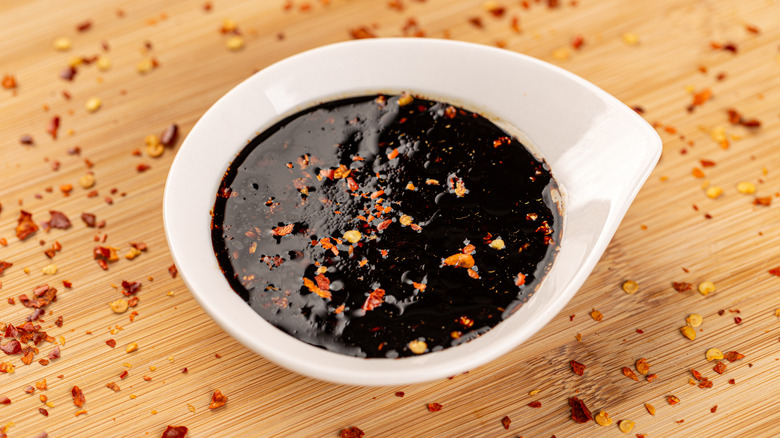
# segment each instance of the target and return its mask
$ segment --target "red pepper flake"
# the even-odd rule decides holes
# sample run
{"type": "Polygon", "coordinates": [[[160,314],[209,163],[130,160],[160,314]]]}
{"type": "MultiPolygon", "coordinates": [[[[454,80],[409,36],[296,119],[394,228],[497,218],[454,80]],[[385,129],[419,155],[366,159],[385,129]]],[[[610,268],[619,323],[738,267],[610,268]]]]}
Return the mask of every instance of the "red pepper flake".
{"type": "Polygon", "coordinates": [[[599,322],[601,322],[603,319],[603,314],[599,311],[595,309],[594,308],[590,314],[593,320],[599,322]]]}
{"type": "Polygon", "coordinates": [[[622,369],[622,373],[627,377],[628,377],[633,380],[637,381],[639,380],[637,375],[629,368],[627,367],[623,367],[622,369]]]}
{"type": "Polygon", "coordinates": [[[12,75],[4,75],[2,81],[2,87],[6,89],[15,89],[17,86],[16,80],[14,76],[12,75]]]}
{"type": "Polygon", "coordinates": [[[50,360],[54,360],[60,357],[61,353],[59,347],[59,345],[55,345],[54,349],[49,353],[48,358],[50,360]]]}
{"type": "Polygon", "coordinates": [[[468,22],[477,28],[481,29],[484,28],[484,25],[481,18],[479,17],[472,17],[468,19],[468,22]]]}
{"type": "Polygon", "coordinates": [[[56,140],[58,131],[60,124],[60,117],[58,116],[54,116],[50,121],[47,127],[47,132],[51,135],[54,140],[55,138],[56,140]]]}
{"type": "Polygon", "coordinates": [[[13,339],[5,344],[0,345],[0,349],[7,355],[14,355],[22,353],[22,346],[18,339],[13,339]]]}
{"type": "Polygon", "coordinates": [[[735,324],[739,325],[742,321],[742,318],[740,317],[735,317],[734,320],[735,324]]]}
{"type": "Polygon", "coordinates": [[[757,197],[755,198],[753,203],[754,205],[765,206],[770,206],[772,201],[772,197],[771,196],[768,196],[764,197],[757,197]]]}
{"type": "Polygon", "coordinates": [[[521,286],[525,284],[526,276],[522,273],[518,273],[515,279],[515,285],[517,286],[521,286]]]}
{"type": "Polygon", "coordinates": [[[147,164],[143,163],[139,164],[136,167],[137,172],[141,173],[146,171],[151,168],[151,166],[147,164]]]}
{"type": "Polygon", "coordinates": [[[172,426],[168,425],[160,438],[185,438],[188,432],[188,428],[184,426],[172,426]]]}
{"type": "Polygon", "coordinates": [[[668,397],[667,395],[667,401],[669,405],[674,405],[679,403],[680,401],[681,400],[677,397],[673,395],[669,395],[668,397]]]}
{"type": "Polygon", "coordinates": [[[272,235],[275,236],[279,236],[279,237],[287,235],[293,232],[293,231],[295,224],[293,223],[294,224],[290,224],[282,226],[278,226],[272,230],[272,235]]]}
{"type": "Polygon", "coordinates": [[[723,357],[731,363],[735,362],[735,361],[743,359],[746,356],[735,351],[728,351],[723,357]]]}
{"type": "Polygon", "coordinates": [[[331,299],[332,295],[329,290],[323,290],[318,287],[313,281],[309,279],[304,277],[303,280],[304,286],[308,288],[312,292],[325,299],[331,299]]]}
{"type": "Polygon", "coordinates": [[[684,282],[674,282],[673,281],[672,286],[677,292],[681,292],[688,291],[692,289],[692,283],[684,282]]]}
{"type": "Polygon", "coordinates": [[[702,379],[702,377],[701,373],[696,370],[692,369],[691,368],[691,372],[695,379],[699,381],[703,380],[702,379]]]}
{"type": "Polygon", "coordinates": [[[534,408],[539,408],[542,406],[541,402],[537,401],[533,401],[528,404],[529,407],[534,408]]]}
{"type": "Polygon", "coordinates": [[[725,363],[718,361],[716,365],[713,368],[713,370],[719,374],[723,374],[725,371],[727,367],[725,363]]]}
{"type": "Polygon", "coordinates": [[[440,411],[443,407],[444,406],[438,403],[428,403],[427,406],[429,412],[436,412],[440,411]]]}
{"type": "Polygon", "coordinates": [[[123,370],[123,371],[119,376],[120,379],[125,379],[129,373],[128,372],[127,370],[123,370]]]}
{"type": "Polygon", "coordinates": [[[378,288],[371,292],[364,303],[362,307],[363,310],[368,311],[372,310],[381,305],[384,301],[385,289],[378,288]]]}
{"type": "Polygon", "coordinates": [[[340,438],[361,438],[365,435],[363,431],[357,427],[353,426],[348,428],[342,429],[340,433],[340,438]]]}
{"type": "Polygon", "coordinates": [[[8,268],[13,266],[13,264],[9,262],[1,261],[0,262],[0,275],[3,274],[4,270],[8,268]]]}
{"type": "Polygon", "coordinates": [[[395,392],[395,396],[400,397],[404,397],[405,393],[402,391],[397,391],[399,392],[395,392]]]}
{"type": "Polygon", "coordinates": [[[72,393],[73,401],[74,405],[78,407],[82,407],[85,402],[85,398],[83,393],[81,389],[77,386],[73,386],[71,393],[72,393]]]}
{"type": "Polygon", "coordinates": [[[8,405],[12,403],[10,399],[6,396],[4,397],[0,397],[0,404],[8,405]]]}
{"type": "Polygon", "coordinates": [[[571,41],[572,46],[575,50],[579,50],[584,44],[584,38],[580,35],[575,35],[572,39],[572,43],[571,41]]]}
{"type": "Polygon", "coordinates": [[[36,232],[39,228],[32,219],[32,214],[21,209],[20,215],[16,229],[16,235],[20,240],[24,240],[36,232]]]}
{"type": "Polygon", "coordinates": [[[716,413],[717,407],[717,405],[714,406],[710,409],[711,413],[716,413]]]}
{"type": "Polygon", "coordinates": [[[702,377],[702,379],[698,386],[703,389],[708,388],[712,388],[713,386],[713,382],[711,381],[706,377],[702,377]]]}
{"type": "Polygon", "coordinates": [[[121,284],[123,289],[122,293],[126,296],[132,295],[138,292],[142,285],[141,283],[136,281],[130,282],[123,280],[121,284]]]}
{"type": "Polygon", "coordinates": [[[712,98],[712,91],[708,88],[694,94],[693,97],[692,106],[701,106],[712,98]]]}
{"type": "Polygon", "coordinates": [[[31,135],[27,134],[23,135],[22,135],[19,140],[21,144],[26,145],[32,145],[34,142],[33,138],[31,135]]]}
{"type": "Polygon", "coordinates": [[[45,416],[48,416],[49,414],[47,410],[43,408],[39,408],[39,413],[40,413],[45,416]]]}
{"type": "Polygon", "coordinates": [[[501,420],[501,422],[503,426],[506,430],[508,430],[511,424],[511,420],[508,416],[504,416],[501,420]]]}
{"type": "Polygon", "coordinates": [[[589,421],[593,420],[593,416],[586,406],[583,400],[576,397],[571,397],[568,402],[571,408],[571,417],[575,422],[580,423],[585,423],[589,421]]]}
{"type": "Polygon", "coordinates": [[[108,382],[110,383],[106,384],[106,387],[114,391],[114,392],[118,392],[120,391],[120,387],[114,382],[108,382]]]}
{"type": "Polygon", "coordinates": [[[646,377],[647,382],[651,382],[655,380],[658,377],[657,374],[653,373],[655,374],[648,374],[646,377]]]}
{"type": "Polygon", "coordinates": [[[707,168],[708,167],[712,167],[716,165],[716,163],[715,162],[711,160],[701,159],[700,162],[702,166],[703,167],[707,168]]]}
{"type": "Polygon", "coordinates": [[[640,334],[644,334],[644,331],[640,329],[636,329],[636,333],[640,334]]]}
{"type": "Polygon", "coordinates": [[[212,397],[211,401],[209,405],[209,409],[215,409],[221,407],[225,405],[228,399],[225,395],[222,394],[220,390],[215,390],[212,397]]]}
{"type": "Polygon", "coordinates": [[[104,342],[111,348],[115,348],[116,344],[116,342],[114,339],[110,339],[104,342]]]}
{"type": "Polygon", "coordinates": [[[76,26],[76,30],[79,32],[84,32],[90,29],[92,25],[92,24],[91,20],[86,20],[76,26]]]}
{"type": "Polygon", "coordinates": [[[168,269],[168,271],[172,278],[176,278],[176,277],[178,273],[177,266],[176,268],[175,264],[172,264],[168,269]]]}
{"type": "MultiPolygon", "coordinates": [[[[58,327],[62,327],[63,323],[63,318],[60,314],[55,322],[55,325],[58,327]]],[[[66,287],[68,287],[67,285],[66,287]]]]}
{"type": "Polygon", "coordinates": [[[350,30],[350,34],[353,39],[359,39],[376,38],[376,36],[371,29],[366,26],[361,26],[350,30]]]}
{"type": "Polygon", "coordinates": [[[570,365],[574,373],[580,376],[582,376],[586,367],[585,365],[573,360],[570,360],[570,365]]]}
{"type": "Polygon", "coordinates": [[[179,128],[177,124],[171,124],[166,128],[160,136],[160,143],[165,146],[168,147],[172,147],[178,138],[179,128]]]}
{"type": "Polygon", "coordinates": [[[71,227],[71,222],[65,214],[61,212],[51,210],[53,211],[49,211],[51,218],[49,221],[42,224],[45,229],[51,228],[60,229],[67,229],[71,227]]]}

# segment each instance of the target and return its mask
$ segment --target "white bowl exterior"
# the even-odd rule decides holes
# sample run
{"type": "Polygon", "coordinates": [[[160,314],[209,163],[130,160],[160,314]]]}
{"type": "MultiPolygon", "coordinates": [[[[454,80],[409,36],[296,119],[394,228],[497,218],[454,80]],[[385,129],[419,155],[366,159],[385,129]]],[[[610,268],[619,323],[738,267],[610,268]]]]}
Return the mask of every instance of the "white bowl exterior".
{"type": "Polygon", "coordinates": [[[340,43],[299,54],[266,68],[235,87],[208,110],[185,139],[170,170],[164,197],[164,222],[170,249],[185,283],[208,314],[232,336],[251,349],[278,364],[308,376],[337,383],[361,385],[398,385],[447,377],[472,369],[504,354],[539,330],[565,306],[587,278],[608,244],[630,204],[655,165],[661,153],[661,142],[655,131],[633,111],[589,82],[547,63],[512,52],[469,43],[426,39],[380,39],[340,43]],[[560,252],[541,288],[515,314],[472,342],[433,353],[402,359],[362,359],[334,353],[300,342],[272,326],[249,307],[230,287],[219,268],[211,242],[210,223],[216,191],[228,164],[250,139],[285,116],[324,101],[356,95],[406,90],[454,103],[503,121],[524,133],[549,164],[557,181],[565,190],[565,223],[560,252]]]}

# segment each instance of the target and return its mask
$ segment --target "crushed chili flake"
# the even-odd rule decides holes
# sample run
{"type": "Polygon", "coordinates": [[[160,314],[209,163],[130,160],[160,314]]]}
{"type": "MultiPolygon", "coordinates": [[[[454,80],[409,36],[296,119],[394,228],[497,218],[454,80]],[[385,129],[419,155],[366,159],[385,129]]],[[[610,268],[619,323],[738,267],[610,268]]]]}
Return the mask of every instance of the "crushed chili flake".
{"type": "Polygon", "coordinates": [[[730,351],[726,353],[725,352],[724,358],[730,362],[732,363],[745,357],[746,356],[735,351],[730,351]]]}
{"type": "Polygon", "coordinates": [[[533,401],[529,403],[528,402],[528,406],[532,408],[540,408],[542,405],[540,401],[533,401]]]}
{"type": "Polygon", "coordinates": [[[655,380],[658,377],[657,374],[648,374],[646,377],[647,382],[651,382],[655,380]]]}
{"type": "Polygon", "coordinates": [[[692,283],[684,282],[674,282],[673,281],[672,286],[677,292],[682,292],[692,290],[693,286],[693,284],[692,283]]]}
{"type": "Polygon", "coordinates": [[[639,380],[637,375],[629,368],[627,367],[623,367],[622,369],[622,373],[627,377],[628,377],[633,380],[637,381],[639,380]]]}
{"type": "Polygon", "coordinates": [[[77,386],[73,386],[72,390],[71,391],[74,405],[78,407],[82,407],[85,402],[85,398],[83,393],[81,389],[77,386]]]}
{"type": "Polygon", "coordinates": [[[185,438],[188,432],[188,428],[184,426],[172,426],[168,425],[160,438],[185,438]]]}
{"type": "Polygon", "coordinates": [[[444,406],[438,403],[428,403],[427,406],[429,412],[436,412],[440,411],[443,407],[444,406]]]}
{"type": "Polygon", "coordinates": [[[46,129],[53,139],[57,139],[57,135],[60,124],[60,117],[58,116],[54,116],[50,121],[46,129]]]}
{"type": "Polygon", "coordinates": [[[209,409],[215,409],[221,407],[225,405],[228,399],[225,395],[222,394],[220,390],[215,390],[212,396],[211,401],[209,405],[209,409]]]}
{"type": "Polygon", "coordinates": [[[667,395],[667,401],[669,405],[674,405],[679,403],[680,401],[681,400],[677,397],[673,395],[669,395],[668,397],[667,395]]]}
{"type": "Polygon", "coordinates": [[[362,430],[355,426],[350,426],[352,427],[346,428],[341,430],[340,434],[340,438],[361,438],[365,435],[362,430]]]}
{"type": "Polygon", "coordinates": [[[349,31],[352,38],[355,39],[359,39],[376,38],[376,34],[372,30],[366,26],[360,26],[360,27],[352,29],[349,31]]]}
{"type": "Polygon", "coordinates": [[[508,416],[504,416],[501,420],[501,422],[503,426],[506,430],[508,430],[511,424],[511,420],[508,416]]]}
{"type": "Polygon", "coordinates": [[[714,367],[713,366],[713,370],[719,374],[723,374],[725,371],[727,367],[725,363],[718,361],[714,367]]]}
{"type": "Polygon", "coordinates": [[[32,214],[26,211],[20,210],[20,215],[16,229],[16,235],[20,240],[24,240],[36,232],[39,228],[37,224],[32,220],[32,214]]]}
{"type": "Polygon", "coordinates": [[[105,386],[108,388],[114,391],[114,392],[118,392],[120,391],[120,387],[114,382],[110,382],[105,386]]]}
{"type": "Polygon", "coordinates": [[[711,413],[716,413],[717,407],[717,405],[714,406],[710,409],[711,413]]]}
{"type": "Polygon", "coordinates": [[[4,270],[8,268],[13,266],[13,264],[9,262],[4,261],[0,261],[0,275],[3,274],[4,270]]]}
{"type": "Polygon", "coordinates": [[[593,416],[585,404],[584,401],[576,397],[571,397],[568,401],[571,408],[571,417],[575,422],[580,423],[585,423],[589,421],[593,420],[593,416]]]}
{"type": "Polygon", "coordinates": [[[735,317],[734,320],[735,324],[737,324],[737,325],[741,323],[742,322],[742,318],[740,317],[735,317]]]}
{"type": "Polygon", "coordinates": [[[603,316],[601,312],[595,309],[594,308],[590,314],[593,320],[599,322],[600,322],[603,320],[603,316]]]}
{"type": "Polygon", "coordinates": [[[570,364],[571,368],[574,373],[580,376],[582,376],[586,367],[585,365],[571,359],[570,364]]]}
{"type": "Polygon", "coordinates": [[[115,348],[116,344],[116,342],[114,339],[110,339],[104,342],[111,348],[115,348]]]}

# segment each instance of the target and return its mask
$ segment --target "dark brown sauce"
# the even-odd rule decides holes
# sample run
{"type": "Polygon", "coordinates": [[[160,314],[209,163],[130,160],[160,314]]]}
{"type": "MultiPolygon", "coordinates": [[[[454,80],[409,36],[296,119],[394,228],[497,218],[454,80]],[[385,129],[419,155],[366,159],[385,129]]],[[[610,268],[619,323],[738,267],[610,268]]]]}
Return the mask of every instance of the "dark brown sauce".
{"type": "Polygon", "coordinates": [[[556,253],[562,219],[550,191],[557,188],[546,164],[531,155],[520,142],[480,115],[439,102],[404,96],[367,96],[324,103],[284,119],[252,140],[231,164],[224,177],[214,206],[212,238],[217,259],[232,288],[258,313],[276,327],[305,342],[347,355],[363,357],[400,357],[440,350],[475,338],[508,317],[531,296],[550,267],[556,253]]]}

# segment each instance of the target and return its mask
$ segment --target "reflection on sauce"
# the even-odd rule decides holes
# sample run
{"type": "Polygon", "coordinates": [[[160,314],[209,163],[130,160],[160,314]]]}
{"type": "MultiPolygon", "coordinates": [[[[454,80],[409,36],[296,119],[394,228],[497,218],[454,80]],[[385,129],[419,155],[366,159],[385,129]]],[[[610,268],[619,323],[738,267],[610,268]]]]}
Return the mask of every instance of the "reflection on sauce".
{"type": "Polygon", "coordinates": [[[436,351],[471,340],[490,329],[524,303],[538,286],[556,255],[561,219],[550,192],[557,187],[546,164],[529,153],[521,143],[483,117],[445,103],[403,96],[368,96],[324,103],[286,118],[251,141],[230,166],[222,181],[214,208],[212,239],[218,261],[233,289],[270,323],[302,341],[339,353],[362,357],[400,357],[436,351]]]}

